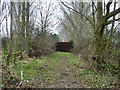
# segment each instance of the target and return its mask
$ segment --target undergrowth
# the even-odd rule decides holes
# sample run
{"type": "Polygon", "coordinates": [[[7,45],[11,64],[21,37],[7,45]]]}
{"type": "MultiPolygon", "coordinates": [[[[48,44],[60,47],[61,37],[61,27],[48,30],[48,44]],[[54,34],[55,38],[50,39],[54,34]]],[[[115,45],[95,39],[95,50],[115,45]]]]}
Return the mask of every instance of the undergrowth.
{"type": "Polygon", "coordinates": [[[58,71],[58,68],[63,66],[61,65],[60,64],[61,60],[63,59],[67,61],[68,63],[69,68],[73,68],[73,74],[75,74],[75,77],[81,80],[81,84],[86,88],[113,88],[117,87],[117,77],[110,75],[106,75],[97,73],[93,71],[91,70],[93,69],[88,68],[84,60],[82,60],[77,56],[70,53],[62,52],[56,52],[47,57],[43,57],[36,59],[30,60],[23,60],[17,63],[15,66],[11,67],[12,72],[17,73],[15,74],[19,77],[21,77],[21,71],[23,71],[23,74],[24,80],[28,81],[26,82],[28,83],[23,86],[31,87],[34,84],[39,84],[43,83],[45,85],[58,83],[56,82],[61,79],[60,75],[61,75],[60,71],[58,71]]]}

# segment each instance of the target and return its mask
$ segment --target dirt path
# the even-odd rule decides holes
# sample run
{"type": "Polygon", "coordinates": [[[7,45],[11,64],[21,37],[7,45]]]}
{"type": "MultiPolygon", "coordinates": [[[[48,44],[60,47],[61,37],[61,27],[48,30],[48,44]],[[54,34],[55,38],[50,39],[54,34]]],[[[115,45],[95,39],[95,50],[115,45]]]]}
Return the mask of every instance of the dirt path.
{"type": "MultiPolygon", "coordinates": [[[[84,88],[84,86],[82,84],[81,80],[76,77],[76,75],[78,71],[80,68],[81,67],[77,67],[75,64],[74,67],[70,67],[69,64],[68,60],[67,62],[66,60],[67,56],[63,57],[61,57],[61,61],[59,63],[60,67],[55,67],[57,71],[58,70],[59,71],[61,79],[55,81],[57,82],[54,84],[50,84],[44,85],[46,84],[38,85],[37,86],[37,87],[54,88],[54,87],[61,88],[84,88]]],[[[38,76],[39,80],[40,81],[41,81],[39,77],[38,76]]]]}
{"type": "Polygon", "coordinates": [[[60,75],[62,79],[58,81],[57,87],[60,88],[60,87],[67,88],[80,88],[81,87],[82,88],[83,87],[81,83],[81,79],[80,81],[77,77],[76,79],[76,72],[75,68],[78,68],[76,66],[72,67],[71,68],[65,58],[67,57],[63,57],[61,63],[60,62],[61,66],[59,69],[59,70],[61,74],[62,75],[60,75]]]}

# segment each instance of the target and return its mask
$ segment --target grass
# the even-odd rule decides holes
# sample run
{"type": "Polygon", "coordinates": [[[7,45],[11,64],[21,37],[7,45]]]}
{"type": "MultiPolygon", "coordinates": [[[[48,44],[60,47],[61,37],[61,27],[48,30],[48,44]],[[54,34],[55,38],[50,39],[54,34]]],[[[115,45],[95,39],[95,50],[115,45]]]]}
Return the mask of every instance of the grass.
{"type": "Polygon", "coordinates": [[[65,61],[68,68],[73,68],[73,69],[71,71],[76,78],[80,79],[82,83],[81,83],[84,87],[89,88],[109,88],[116,87],[116,83],[117,81],[116,77],[114,77],[106,75],[101,75],[92,71],[89,69],[85,67],[85,61],[79,59],[78,56],[76,56],[70,53],[64,52],[55,52],[48,57],[44,57],[37,59],[29,60],[25,60],[18,62],[15,66],[11,67],[11,69],[19,78],[21,74],[20,74],[23,69],[24,80],[28,80],[29,81],[29,85],[30,87],[33,83],[36,84],[43,83],[44,85],[53,84],[57,83],[59,79],[60,81],[61,79],[61,71],[60,73],[59,68],[63,68],[62,67],[61,61],[65,61]],[[40,68],[43,67],[43,69],[42,70],[38,69],[40,68]],[[84,68],[81,69],[81,67],[84,67],[84,68]],[[72,67],[76,67],[74,68],[72,67]]]}
{"type": "Polygon", "coordinates": [[[21,72],[23,69],[24,77],[25,81],[27,79],[31,80],[29,81],[35,80],[35,76],[36,77],[40,67],[44,67],[44,65],[49,65],[45,67],[44,70],[41,70],[42,74],[41,72],[41,77],[43,81],[46,80],[48,80],[45,82],[56,81],[53,79],[59,79],[59,74],[55,67],[59,67],[59,64],[58,64],[60,61],[59,57],[60,58],[61,56],[65,57],[63,56],[68,55],[71,53],[67,53],[57,52],[58,53],[54,53],[49,56],[51,57],[42,57],[41,59],[37,59],[30,61],[26,61],[29,62],[28,64],[24,65],[24,61],[26,60],[21,61],[23,62],[18,62],[13,68],[12,66],[12,71],[18,75],[20,78],[21,72]],[[49,78],[50,76],[50,80],[49,78]]]}
{"type": "Polygon", "coordinates": [[[118,81],[117,77],[115,77],[107,75],[101,75],[90,70],[85,69],[83,70],[78,74],[77,73],[77,77],[82,79],[82,83],[83,81],[84,85],[88,85],[85,87],[90,88],[113,88],[117,87],[117,81],[118,81]]]}

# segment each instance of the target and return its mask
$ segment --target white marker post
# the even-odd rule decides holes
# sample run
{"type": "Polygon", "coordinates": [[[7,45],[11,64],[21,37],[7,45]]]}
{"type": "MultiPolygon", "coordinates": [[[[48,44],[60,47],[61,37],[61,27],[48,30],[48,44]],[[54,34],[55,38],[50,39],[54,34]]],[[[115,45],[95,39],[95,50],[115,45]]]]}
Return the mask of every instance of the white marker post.
{"type": "Polygon", "coordinates": [[[21,71],[21,82],[23,79],[23,71],[21,71]]]}

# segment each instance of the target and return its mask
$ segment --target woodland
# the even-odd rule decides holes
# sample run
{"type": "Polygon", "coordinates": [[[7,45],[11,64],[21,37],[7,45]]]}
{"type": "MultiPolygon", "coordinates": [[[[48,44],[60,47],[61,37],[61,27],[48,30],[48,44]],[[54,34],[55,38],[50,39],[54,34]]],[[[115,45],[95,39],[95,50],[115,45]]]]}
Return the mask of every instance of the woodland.
{"type": "Polygon", "coordinates": [[[0,63],[1,67],[0,72],[0,87],[3,88],[120,88],[120,4],[119,0],[103,0],[99,1],[95,0],[88,1],[68,0],[51,0],[53,1],[47,0],[31,0],[13,1],[9,0],[5,2],[0,0],[0,37],[1,35],[0,42],[0,63]],[[72,42],[72,48],[70,52],[64,52],[56,51],[56,42],[72,42]]]}

